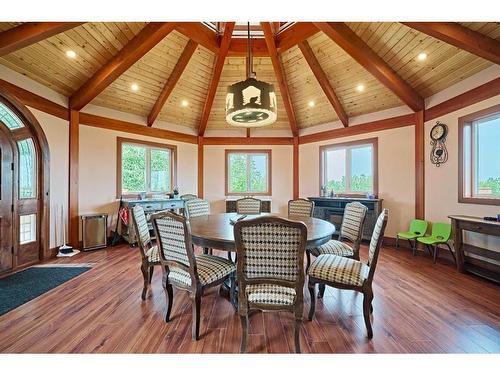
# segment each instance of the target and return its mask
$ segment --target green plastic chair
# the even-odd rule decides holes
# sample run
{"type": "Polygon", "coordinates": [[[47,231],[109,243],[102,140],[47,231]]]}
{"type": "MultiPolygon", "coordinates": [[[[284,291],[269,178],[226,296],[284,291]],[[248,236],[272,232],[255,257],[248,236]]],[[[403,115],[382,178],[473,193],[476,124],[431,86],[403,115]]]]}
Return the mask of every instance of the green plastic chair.
{"type": "Polygon", "coordinates": [[[436,261],[439,249],[439,245],[442,244],[446,245],[456,263],[455,256],[448,242],[451,236],[451,224],[445,223],[434,223],[432,226],[432,232],[430,236],[421,237],[417,238],[417,241],[425,245],[433,255],[434,263],[436,263],[436,261]]]}
{"type": "Polygon", "coordinates": [[[420,237],[424,237],[428,226],[428,222],[424,220],[414,219],[410,223],[410,227],[408,231],[404,232],[398,232],[396,239],[396,247],[399,248],[399,240],[400,238],[408,240],[412,249],[412,253],[415,257],[416,252],[417,242],[416,240],[420,237]]]}

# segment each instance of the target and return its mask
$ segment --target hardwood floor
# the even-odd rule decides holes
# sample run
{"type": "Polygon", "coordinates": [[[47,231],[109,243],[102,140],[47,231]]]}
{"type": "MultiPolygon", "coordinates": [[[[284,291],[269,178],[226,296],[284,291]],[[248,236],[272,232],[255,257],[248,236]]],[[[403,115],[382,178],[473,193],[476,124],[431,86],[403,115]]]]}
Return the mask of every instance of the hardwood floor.
{"type": "MultiPolygon", "coordinates": [[[[140,257],[136,249],[121,246],[115,248],[80,254],[72,258],[54,260],[49,263],[91,263],[93,269],[12,311],[0,317],[0,352],[37,353],[237,353],[239,349],[240,322],[227,299],[219,294],[218,288],[210,289],[202,300],[200,340],[196,342],[191,341],[191,303],[186,292],[175,292],[170,324],[164,322],[165,298],[161,283],[161,270],[157,267],[147,301],[141,301],[142,278],[140,270],[140,257]]],[[[327,287],[325,297],[317,303],[315,319],[311,322],[305,320],[301,332],[302,352],[310,353],[500,353],[500,286],[471,275],[458,274],[452,265],[442,260],[435,266],[429,256],[411,257],[409,249],[382,248],[374,283],[373,340],[367,340],[362,313],[362,297],[355,292],[335,290],[327,287]]],[[[286,313],[267,313],[253,312],[250,318],[248,352],[273,353],[293,352],[293,317],[286,313]]],[[[305,317],[309,307],[308,295],[306,291],[305,317]]],[[[365,245],[362,249],[362,258],[366,260],[367,250],[365,245]]]]}

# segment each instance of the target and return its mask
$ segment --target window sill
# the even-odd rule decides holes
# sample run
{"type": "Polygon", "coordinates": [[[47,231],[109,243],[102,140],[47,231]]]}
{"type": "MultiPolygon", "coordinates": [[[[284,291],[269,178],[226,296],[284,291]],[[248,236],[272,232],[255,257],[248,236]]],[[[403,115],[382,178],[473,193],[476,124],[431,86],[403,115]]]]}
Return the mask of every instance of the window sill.
{"type": "Polygon", "coordinates": [[[475,204],[484,205],[500,206],[500,198],[488,198],[468,197],[459,197],[458,200],[459,203],[475,204]]]}

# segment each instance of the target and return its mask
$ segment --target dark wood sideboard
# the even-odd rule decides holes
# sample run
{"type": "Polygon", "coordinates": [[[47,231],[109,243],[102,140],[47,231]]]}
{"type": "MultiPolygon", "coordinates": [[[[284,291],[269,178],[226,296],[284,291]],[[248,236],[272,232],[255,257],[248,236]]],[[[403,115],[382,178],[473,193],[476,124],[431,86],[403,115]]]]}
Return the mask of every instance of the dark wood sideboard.
{"type": "Polygon", "coordinates": [[[314,202],[315,206],[313,216],[334,223],[337,230],[336,234],[337,236],[341,226],[344,210],[347,203],[354,202],[358,202],[366,206],[368,210],[364,225],[363,236],[363,240],[370,240],[377,218],[382,210],[382,199],[353,198],[349,197],[308,197],[308,199],[314,202]]]}
{"type": "MultiPolygon", "coordinates": [[[[241,198],[227,198],[225,202],[226,202],[226,211],[227,213],[236,212],[236,201],[241,198]]],[[[271,212],[271,199],[267,198],[262,198],[264,199],[261,199],[261,203],[262,212],[269,213],[271,212]]],[[[261,198],[256,197],[257,199],[261,198]]]]}

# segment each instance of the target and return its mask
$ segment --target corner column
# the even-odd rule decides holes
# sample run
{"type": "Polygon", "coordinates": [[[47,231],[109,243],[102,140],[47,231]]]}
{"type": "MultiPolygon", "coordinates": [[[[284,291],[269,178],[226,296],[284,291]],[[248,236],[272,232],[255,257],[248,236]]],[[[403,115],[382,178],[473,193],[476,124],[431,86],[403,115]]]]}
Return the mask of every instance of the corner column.
{"type": "Polygon", "coordinates": [[[203,199],[204,195],[204,179],[203,181],[204,173],[204,140],[202,136],[198,136],[198,175],[197,179],[198,187],[198,197],[203,199]]]}
{"type": "Polygon", "coordinates": [[[424,141],[424,110],[415,112],[415,218],[420,219],[425,219],[425,161],[424,154],[425,150],[424,141]]]}
{"type": "Polygon", "coordinates": [[[79,183],[79,112],[74,110],[70,110],[69,117],[69,181],[68,194],[69,198],[68,207],[68,243],[75,248],[79,248],[79,199],[78,195],[79,183]]]}
{"type": "Polygon", "coordinates": [[[299,197],[299,140],[298,136],[294,136],[293,141],[293,199],[298,199],[299,197]]]}

